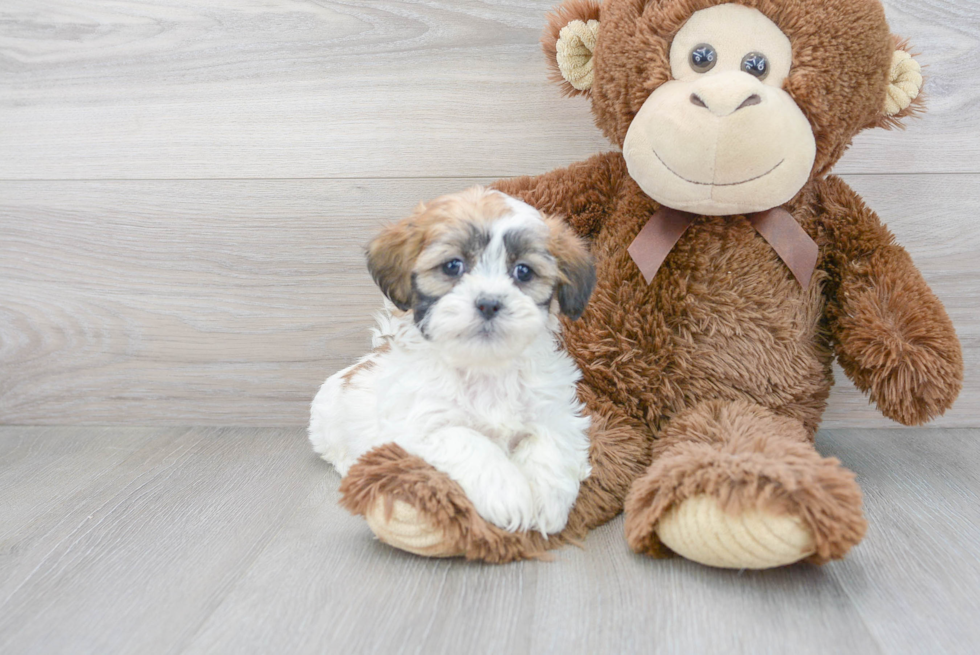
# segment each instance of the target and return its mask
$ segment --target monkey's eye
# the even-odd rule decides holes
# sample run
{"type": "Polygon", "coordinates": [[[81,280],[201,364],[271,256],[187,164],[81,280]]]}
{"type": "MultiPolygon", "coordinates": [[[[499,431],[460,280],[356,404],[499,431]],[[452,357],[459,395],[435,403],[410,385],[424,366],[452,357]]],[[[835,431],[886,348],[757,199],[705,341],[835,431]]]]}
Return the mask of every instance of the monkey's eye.
{"type": "Polygon", "coordinates": [[[530,281],[534,274],[533,270],[525,264],[518,264],[514,269],[513,275],[519,282],[526,282],[530,281]]]}
{"type": "Polygon", "coordinates": [[[694,47],[690,55],[690,62],[692,67],[696,72],[703,73],[713,68],[717,61],[717,54],[715,48],[709,44],[703,43],[694,47]]]}
{"type": "Polygon", "coordinates": [[[464,272],[464,263],[458,258],[447,262],[442,265],[442,270],[448,277],[458,277],[464,272]]]}
{"type": "Polygon", "coordinates": [[[741,66],[741,70],[760,79],[764,79],[767,75],[769,71],[768,59],[760,53],[753,52],[748,54],[742,59],[741,66]]]}

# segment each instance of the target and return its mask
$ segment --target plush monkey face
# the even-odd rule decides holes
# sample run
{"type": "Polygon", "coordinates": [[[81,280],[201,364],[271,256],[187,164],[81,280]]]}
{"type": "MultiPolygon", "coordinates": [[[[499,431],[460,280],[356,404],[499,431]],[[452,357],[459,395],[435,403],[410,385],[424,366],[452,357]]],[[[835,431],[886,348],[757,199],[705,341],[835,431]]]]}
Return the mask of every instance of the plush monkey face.
{"type": "Polygon", "coordinates": [[[553,76],[569,95],[584,93],[591,98],[597,125],[622,149],[630,174],[644,192],[665,206],[708,215],[726,215],[761,211],[789,202],[811,178],[826,174],[861,129],[878,126],[889,127],[921,108],[919,67],[889,30],[879,0],[608,0],[600,7],[595,0],[568,0],[553,13],[542,42],[552,64],[553,76]]]}
{"type": "Polygon", "coordinates": [[[647,194],[668,207],[708,215],[720,215],[764,210],[789,201],[808,180],[817,148],[808,120],[782,86],[792,65],[791,42],[772,21],[756,10],[735,4],[725,4],[695,12],[673,39],[669,53],[671,79],[654,90],[632,120],[623,144],[623,153],[631,176],[647,194]]]}

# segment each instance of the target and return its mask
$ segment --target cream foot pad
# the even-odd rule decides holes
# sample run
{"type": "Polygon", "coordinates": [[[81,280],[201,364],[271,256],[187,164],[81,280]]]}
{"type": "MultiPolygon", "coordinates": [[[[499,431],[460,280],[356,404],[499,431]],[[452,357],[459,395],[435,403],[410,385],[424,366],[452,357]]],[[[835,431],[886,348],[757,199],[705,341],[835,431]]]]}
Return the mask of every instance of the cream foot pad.
{"type": "Polygon", "coordinates": [[[679,555],[705,565],[723,568],[750,569],[763,569],[791,564],[814,553],[813,537],[798,517],[765,513],[758,510],[749,510],[737,515],[725,513],[714,498],[702,495],[687,499],[663,515],[656,528],[658,536],[665,545],[679,555]]]}
{"type": "Polygon", "coordinates": [[[408,503],[398,500],[394,501],[391,519],[385,519],[385,499],[379,496],[365,514],[368,525],[380,541],[399,549],[426,557],[450,557],[462,555],[462,552],[454,549],[447,542],[443,530],[436,528],[423,518],[417,509],[408,503]]]}

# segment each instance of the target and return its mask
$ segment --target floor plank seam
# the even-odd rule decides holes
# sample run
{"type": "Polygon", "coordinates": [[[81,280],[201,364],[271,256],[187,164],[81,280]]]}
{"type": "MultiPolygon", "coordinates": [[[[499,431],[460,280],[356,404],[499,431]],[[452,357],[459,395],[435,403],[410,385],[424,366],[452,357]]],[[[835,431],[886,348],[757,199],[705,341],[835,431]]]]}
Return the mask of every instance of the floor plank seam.
{"type": "MultiPolygon", "coordinates": [[[[433,604],[434,608],[438,606],[446,587],[449,574],[454,564],[449,562],[443,569],[438,589],[433,604]]],[[[428,637],[431,632],[437,617],[437,612],[432,612],[429,620],[418,642],[419,646],[415,653],[422,653],[427,652],[423,647],[427,642],[428,637]]],[[[405,651],[406,646],[405,645],[398,651],[399,655],[405,651]]]]}
{"type": "Polygon", "coordinates": [[[848,600],[852,608],[856,611],[867,634],[870,639],[878,647],[878,652],[882,655],[890,655],[890,652],[872,629],[867,617],[862,610],[860,605],[846,587],[840,583],[836,575],[831,572],[834,584],[837,588],[848,600]]]}
{"type": "MultiPolygon", "coordinates": [[[[0,610],[7,606],[17,593],[21,589],[34,578],[36,574],[48,564],[52,554],[61,549],[62,545],[71,542],[57,561],[61,560],[73,547],[81,539],[103,523],[106,517],[130,498],[158,478],[162,472],[171,470],[178,463],[175,461],[159,471],[147,471],[133,478],[121,490],[92,511],[63,538],[58,541],[39,561],[37,565],[30,572],[8,595],[0,604],[0,610]],[[121,498],[120,497],[131,485],[148,475],[151,477],[121,498]],[[89,524],[89,519],[100,513],[104,514],[96,521],[89,524]],[[106,512],[102,511],[115,499],[120,499],[106,512]]],[[[188,429],[180,435],[176,436],[175,440],[193,431],[188,429]]],[[[192,447],[202,442],[206,438],[202,436],[192,447]]],[[[60,522],[53,527],[56,527],[62,523],[60,522]]]]}
{"type": "MultiPolygon", "coordinates": [[[[227,582],[220,591],[220,599],[215,601],[212,607],[203,612],[200,621],[183,643],[175,648],[174,653],[184,653],[189,650],[200,635],[211,618],[224,604],[237,585],[248,575],[259,558],[270,546],[285,526],[297,513],[301,511],[306,501],[316,492],[318,484],[314,483],[305,496],[294,505],[292,511],[284,513],[278,522],[268,530],[263,539],[257,540],[254,547],[246,559],[247,563],[242,566],[239,573],[227,582]]],[[[218,597],[219,591],[214,594],[218,597]]]]}

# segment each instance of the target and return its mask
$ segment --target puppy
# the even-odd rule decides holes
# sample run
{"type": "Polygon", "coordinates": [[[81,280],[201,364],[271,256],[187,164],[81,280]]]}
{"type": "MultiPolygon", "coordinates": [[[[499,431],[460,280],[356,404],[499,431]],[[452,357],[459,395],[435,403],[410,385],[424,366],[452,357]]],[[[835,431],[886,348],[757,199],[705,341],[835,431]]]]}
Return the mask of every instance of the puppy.
{"type": "Polygon", "coordinates": [[[533,207],[500,193],[478,187],[420,205],[412,216],[385,229],[369,246],[367,258],[371,275],[393,305],[379,316],[371,354],[327,379],[312,402],[309,436],[315,450],[344,476],[361,454],[392,441],[457,481],[482,517],[508,531],[534,530],[546,534],[562,531],[582,480],[588,476],[589,422],[575,393],[580,374],[570,357],[559,348],[560,312],[575,320],[582,314],[595,283],[595,269],[585,246],[560,220],[542,217],[533,207]]]}

